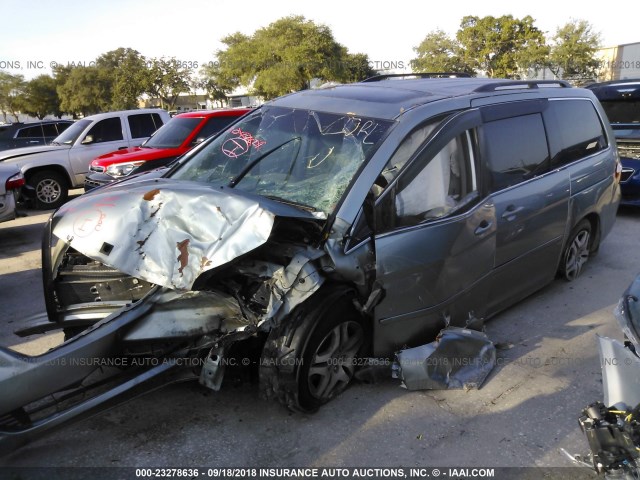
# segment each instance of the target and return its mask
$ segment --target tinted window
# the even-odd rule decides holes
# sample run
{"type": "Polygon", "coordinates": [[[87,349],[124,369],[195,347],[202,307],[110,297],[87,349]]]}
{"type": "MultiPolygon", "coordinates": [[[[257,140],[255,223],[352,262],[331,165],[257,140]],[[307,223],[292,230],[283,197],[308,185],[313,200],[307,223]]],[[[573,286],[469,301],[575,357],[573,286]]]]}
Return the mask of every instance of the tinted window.
{"type": "Polygon", "coordinates": [[[100,121],[89,130],[87,136],[93,136],[93,143],[99,143],[122,140],[123,138],[121,122],[119,116],[114,118],[111,118],[100,121]]]}
{"type": "Polygon", "coordinates": [[[58,135],[58,131],[55,124],[46,124],[42,125],[42,127],[43,132],[44,136],[49,137],[55,137],[58,135]]]}
{"type": "Polygon", "coordinates": [[[202,118],[174,118],[156,132],[148,141],[144,143],[144,147],[155,148],[178,148],[201,122],[202,118]]]}
{"type": "Polygon", "coordinates": [[[60,123],[56,124],[56,126],[58,133],[59,134],[63,132],[70,127],[70,126],[74,124],[71,122],[67,122],[63,123],[60,123]]]}
{"type": "Polygon", "coordinates": [[[132,137],[133,138],[145,138],[151,136],[163,123],[159,115],[157,114],[150,114],[137,114],[128,116],[128,121],[132,137]]]}
{"type": "Polygon", "coordinates": [[[587,100],[564,100],[560,101],[550,101],[548,113],[556,123],[556,127],[552,129],[553,133],[559,145],[554,145],[552,163],[552,167],[557,167],[574,161],[600,151],[607,146],[605,135],[597,113],[593,104],[587,100]]]}
{"type": "Polygon", "coordinates": [[[39,125],[33,127],[23,128],[18,131],[16,138],[42,138],[43,134],[42,129],[39,125]]]}
{"type": "Polygon", "coordinates": [[[198,133],[191,144],[194,145],[199,142],[198,141],[206,138],[223,130],[239,117],[235,116],[220,116],[218,117],[212,117],[208,119],[206,123],[198,133]]]}
{"type": "Polygon", "coordinates": [[[486,156],[486,165],[488,172],[488,182],[492,191],[497,191],[531,178],[548,170],[548,164],[549,154],[543,122],[540,114],[532,114],[522,116],[502,119],[484,124],[483,128],[484,134],[483,138],[485,143],[482,149],[486,156]]]}

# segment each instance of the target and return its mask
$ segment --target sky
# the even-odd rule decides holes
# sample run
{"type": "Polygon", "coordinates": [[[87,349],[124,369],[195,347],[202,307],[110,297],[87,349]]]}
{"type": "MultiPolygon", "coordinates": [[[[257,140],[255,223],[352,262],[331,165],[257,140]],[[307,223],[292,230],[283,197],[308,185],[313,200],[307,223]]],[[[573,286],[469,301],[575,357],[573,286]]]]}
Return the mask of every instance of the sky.
{"type": "Polygon", "coordinates": [[[0,43],[0,70],[24,75],[27,80],[43,73],[50,74],[52,64],[88,64],[103,53],[121,47],[133,48],[147,57],[170,57],[199,66],[215,60],[215,52],[222,47],[219,39],[237,31],[250,35],[257,29],[285,16],[297,14],[330,27],[336,40],[348,48],[350,53],[367,53],[374,69],[404,66],[416,55],[413,49],[433,30],[440,29],[454,36],[463,16],[510,15],[519,18],[529,15],[535,19],[535,25],[551,37],[558,27],[573,19],[588,20],[601,35],[603,46],[640,42],[638,16],[624,8],[613,8],[614,3],[539,0],[535,2],[500,2],[496,0],[464,0],[437,2],[419,1],[389,2],[330,0],[307,2],[302,1],[212,0],[98,0],[88,1],[66,0],[48,1],[0,0],[0,9],[3,13],[2,36],[0,43]]]}

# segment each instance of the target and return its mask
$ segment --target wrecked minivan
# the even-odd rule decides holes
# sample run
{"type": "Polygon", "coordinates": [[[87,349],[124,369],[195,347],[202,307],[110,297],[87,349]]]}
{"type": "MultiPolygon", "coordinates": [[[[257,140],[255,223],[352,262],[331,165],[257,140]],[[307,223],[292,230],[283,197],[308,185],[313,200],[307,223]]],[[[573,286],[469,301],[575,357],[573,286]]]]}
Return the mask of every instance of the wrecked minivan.
{"type": "Polygon", "coordinates": [[[82,417],[163,383],[197,378],[205,386],[219,390],[230,359],[246,349],[258,349],[260,391],[294,410],[313,411],[348,387],[361,357],[388,357],[398,350],[428,344],[444,326],[472,327],[549,283],[558,274],[573,281],[612,227],[620,197],[617,155],[607,120],[592,93],[560,83],[466,78],[422,78],[405,79],[382,75],[361,83],[305,91],[281,97],[244,116],[224,132],[208,140],[167,169],[101,188],[68,203],[51,216],[44,237],[43,270],[48,321],[23,328],[21,335],[63,328],[67,341],[43,355],[31,358],[0,348],[0,442],[14,446],[40,432],[82,417]]]}

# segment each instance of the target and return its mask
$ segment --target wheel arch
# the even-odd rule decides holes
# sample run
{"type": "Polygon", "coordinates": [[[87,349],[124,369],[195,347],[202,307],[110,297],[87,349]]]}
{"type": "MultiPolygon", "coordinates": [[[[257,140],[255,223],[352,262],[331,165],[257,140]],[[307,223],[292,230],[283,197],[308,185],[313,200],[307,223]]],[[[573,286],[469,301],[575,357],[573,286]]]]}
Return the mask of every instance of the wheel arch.
{"type": "Polygon", "coordinates": [[[43,171],[53,171],[62,175],[65,180],[66,180],[68,189],[72,187],[73,183],[69,175],[67,170],[62,165],[56,164],[48,164],[44,165],[29,167],[24,171],[25,178],[27,182],[36,174],[43,171]]]}

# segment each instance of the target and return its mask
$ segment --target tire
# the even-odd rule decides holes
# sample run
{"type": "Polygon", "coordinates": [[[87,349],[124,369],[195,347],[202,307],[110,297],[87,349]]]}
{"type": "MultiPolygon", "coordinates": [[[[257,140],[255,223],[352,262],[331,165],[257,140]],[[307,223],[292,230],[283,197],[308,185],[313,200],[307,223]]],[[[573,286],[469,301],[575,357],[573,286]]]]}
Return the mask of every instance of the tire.
{"type": "Polygon", "coordinates": [[[68,183],[65,177],[61,174],[52,170],[45,170],[37,172],[30,176],[28,182],[35,190],[35,196],[33,200],[34,208],[43,210],[48,209],[57,209],[67,200],[68,194],[68,183]]]}
{"type": "Polygon", "coordinates": [[[592,229],[591,224],[587,219],[582,219],[570,234],[568,242],[562,255],[559,270],[560,275],[566,280],[570,282],[576,280],[580,275],[584,265],[587,261],[589,256],[592,243],[592,229]]]}
{"type": "Polygon", "coordinates": [[[261,361],[260,383],[263,394],[268,397],[275,397],[284,405],[293,411],[313,412],[345,390],[353,379],[358,358],[369,344],[369,333],[364,321],[353,305],[353,294],[345,290],[322,288],[304,304],[297,307],[291,315],[282,321],[280,327],[273,330],[266,342],[261,361]]]}

